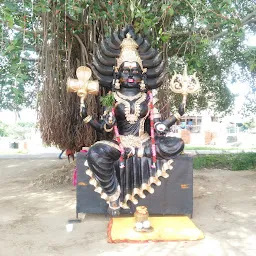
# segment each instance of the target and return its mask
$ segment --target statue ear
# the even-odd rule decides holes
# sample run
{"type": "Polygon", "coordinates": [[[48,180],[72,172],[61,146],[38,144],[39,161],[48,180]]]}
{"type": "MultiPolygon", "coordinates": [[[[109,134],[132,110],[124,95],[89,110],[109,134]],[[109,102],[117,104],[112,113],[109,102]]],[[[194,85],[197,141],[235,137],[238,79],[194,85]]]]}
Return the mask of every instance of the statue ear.
{"type": "Polygon", "coordinates": [[[142,80],[144,80],[144,83],[147,84],[147,73],[144,73],[143,71],[142,76],[142,80]]]}
{"type": "Polygon", "coordinates": [[[120,77],[120,70],[119,72],[120,68],[119,67],[119,70],[117,66],[114,66],[114,70],[113,79],[119,79],[120,77]]]}
{"type": "Polygon", "coordinates": [[[117,67],[114,67],[114,73],[112,83],[112,89],[113,91],[121,89],[120,88],[120,84],[119,80],[120,76],[120,73],[117,67]]]}
{"type": "Polygon", "coordinates": [[[113,71],[114,69],[113,76],[113,80],[118,79],[120,77],[120,73],[118,68],[116,67],[118,66],[113,66],[113,71]]]}

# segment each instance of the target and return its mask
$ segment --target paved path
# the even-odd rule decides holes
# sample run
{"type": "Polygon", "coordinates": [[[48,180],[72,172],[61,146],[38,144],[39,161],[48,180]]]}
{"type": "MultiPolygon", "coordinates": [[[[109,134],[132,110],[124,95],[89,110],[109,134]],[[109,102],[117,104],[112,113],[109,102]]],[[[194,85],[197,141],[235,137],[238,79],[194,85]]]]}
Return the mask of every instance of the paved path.
{"type": "Polygon", "coordinates": [[[60,168],[67,160],[59,160],[54,157],[49,158],[23,159],[0,159],[0,171],[1,175],[0,184],[0,255],[7,256],[29,256],[33,255],[40,256],[117,256],[121,255],[144,256],[172,256],[256,256],[256,250],[256,171],[248,171],[234,172],[226,170],[203,170],[194,172],[194,208],[193,221],[204,233],[205,239],[198,241],[191,241],[160,243],[134,244],[107,244],[107,227],[109,219],[105,216],[91,215],[85,216],[82,223],[75,224],[72,232],[67,233],[66,226],[68,219],[75,217],[75,192],[74,187],[70,186],[47,188],[36,186],[31,186],[31,182],[42,174],[50,174],[55,168],[60,168]]]}

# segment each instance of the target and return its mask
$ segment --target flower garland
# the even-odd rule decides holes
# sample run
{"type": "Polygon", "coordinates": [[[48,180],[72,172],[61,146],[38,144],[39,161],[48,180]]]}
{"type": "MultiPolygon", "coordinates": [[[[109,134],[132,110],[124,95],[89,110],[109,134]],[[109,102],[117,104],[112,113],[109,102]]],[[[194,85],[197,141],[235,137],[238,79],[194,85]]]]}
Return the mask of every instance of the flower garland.
{"type": "Polygon", "coordinates": [[[156,148],[155,139],[154,122],[154,110],[153,99],[153,95],[151,91],[148,91],[149,99],[150,99],[149,101],[150,119],[150,129],[151,135],[150,133],[151,138],[151,142],[152,156],[152,168],[156,168],[156,148]]]}

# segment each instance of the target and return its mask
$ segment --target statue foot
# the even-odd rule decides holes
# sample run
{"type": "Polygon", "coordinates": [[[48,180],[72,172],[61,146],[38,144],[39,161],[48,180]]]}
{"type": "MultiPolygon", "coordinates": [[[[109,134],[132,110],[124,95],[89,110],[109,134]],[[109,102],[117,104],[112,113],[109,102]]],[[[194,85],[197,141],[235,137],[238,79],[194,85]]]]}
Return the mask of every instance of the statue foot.
{"type": "Polygon", "coordinates": [[[118,209],[113,209],[109,207],[108,207],[107,211],[110,216],[115,217],[119,216],[120,214],[120,208],[118,209]]]}
{"type": "Polygon", "coordinates": [[[107,210],[108,214],[113,217],[119,216],[120,214],[120,203],[118,198],[117,200],[110,202],[109,201],[109,206],[107,210]]]}

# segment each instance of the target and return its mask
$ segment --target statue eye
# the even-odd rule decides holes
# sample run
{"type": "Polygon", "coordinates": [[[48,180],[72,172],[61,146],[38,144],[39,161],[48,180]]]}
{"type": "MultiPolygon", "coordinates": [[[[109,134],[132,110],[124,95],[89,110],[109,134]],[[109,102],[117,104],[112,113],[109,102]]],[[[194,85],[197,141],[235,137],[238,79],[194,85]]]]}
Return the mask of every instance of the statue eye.
{"type": "Polygon", "coordinates": [[[126,74],[130,72],[127,70],[123,70],[123,74],[124,73],[126,74]]]}
{"type": "Polygon", "coordinates": [[[138,70],[133,70],[133,74],[138,74],[139,73],[138,70]]]}

